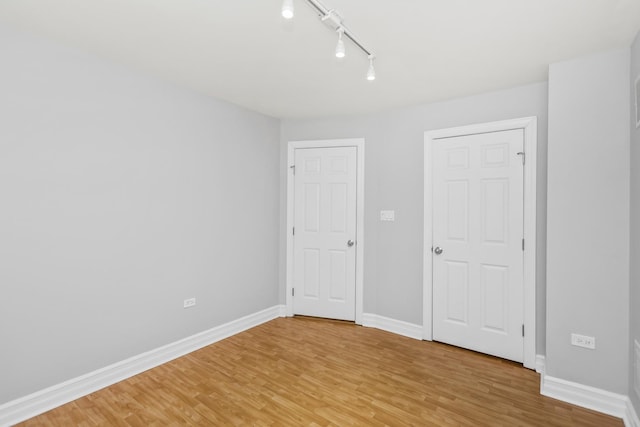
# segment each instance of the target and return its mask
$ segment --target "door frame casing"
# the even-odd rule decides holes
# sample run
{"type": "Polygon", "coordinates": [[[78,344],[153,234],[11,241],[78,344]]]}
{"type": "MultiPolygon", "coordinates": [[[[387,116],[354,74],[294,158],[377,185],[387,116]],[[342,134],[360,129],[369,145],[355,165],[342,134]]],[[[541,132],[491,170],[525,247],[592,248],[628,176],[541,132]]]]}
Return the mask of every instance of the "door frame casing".
{"type": "Polygon", "coordinates": [[[523,237],[525,241],[524,249],[523,282],[523,317],[525,332],[523,354],[523,366],[535,370],[536,348],[536,220],[537,138],[537,117],[528,117],[428,131],[424,135],[424,226],[423,269],[423,339],[431,341],[433,337],[433,270],[432,266],[433,226],[432,209],[433,203],[432,180],[432,146],[437,139],[518,129],[524,130],[524,145],[525,159],[523,183],[524,211],[523,237]]]}
{"type": "Polygon", "coordinates": [[[287,236],[286,243],[286,288],[285,293],[286,315],[290,317],[294,315],[293,310],[293,300],[292,291],[293,287],[294,253],[294,241],[293,237],[295,196],[294,189],[294,171],[292,167],[295,161],[295,150],[307,148],[356,147],[357,151],[356,161],[357,165],[356,184],[356,243],[355,248],[356,252],[355,297],[355,323],[361,325],[363,314],[363,279],[364,265],[363,261],[364,247],[364,142],[364,138],[352,138],[348,139],[315,140],[295,141],[288,141],[287,171],[287,208],[286,231],[287,236]]]}

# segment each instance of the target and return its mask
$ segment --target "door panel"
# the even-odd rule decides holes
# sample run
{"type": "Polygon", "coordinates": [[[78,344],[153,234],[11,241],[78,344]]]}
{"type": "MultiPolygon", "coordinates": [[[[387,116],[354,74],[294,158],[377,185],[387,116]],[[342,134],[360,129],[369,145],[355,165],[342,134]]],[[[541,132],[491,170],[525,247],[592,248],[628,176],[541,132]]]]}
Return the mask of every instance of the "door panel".
{"type": "Polygon", "coordinates": [[[523,357],[523,254],[522,247],[523,225],[523,166],[519,152],[523,151],[524,132],[520,129],[440,139],[433,143],[433,246],[442,248],[442,254],[433,253],[433,336],[436,340],[521,362],[523,357]]]}
{"type": "Polygon", "coordinates": [[[467,241],[469,219],[468,216],[468,181],[449,181],[446,185],[448,223],[447,221],[447,236],[448,240],[454,240],[462,242],[467,241]]]}
{"type": "Polygon", "coordinates": [[[330,274],[329,287],[329,299],[332,301],[345,302],[348,290],[347,281],[347,259],[348,255],[346,250],[331,250],[329,253],[329,270],[330,274]]]}
{"type": "Polygon", "coordinates": [[[356,256],[355,245],[348,246],[349,240],[355,241],[356,231],[356,201],[357,147],[332,147],[300,149],[295,149],[294,204],[294,239],[293,306],[294,314],[298,314],[347,320],[355,320],[355,272],[356,256]]]}
{"type": "Polygon", "coordinates": [[[467,325],[468,321],[468,265],[466,262],[446,261],[446,273],[444,286],[446,287],[446,320],[450,322],[457,323],[463,325],[467,325]]]}
{"type": "Polygon", "coordinates": [[[308,249],[306,247],[303,251],[304,257],[303,272],[302,270],[304,287],[302,288],[305,298],[310,298],[317,299],[319,296],[320,262],[320,251],[316,249],[308,249]]]}
{"type": "Polygon", "coordinates": [[[508,270],[502,266],[496,266],[483,264],[481,267],[481,294],[483,298],[482,305],[482,321],[481,325],[483,329],[501,333],[507,333],[508,309],[509,304],[508,295],[508,270]]]}
{"type": "Polygon", "coordinates": [[[304,183],[304,190],[304,231],[310,233],[319,231],[320,203],[320,185],[316,183],[304,183]]]}

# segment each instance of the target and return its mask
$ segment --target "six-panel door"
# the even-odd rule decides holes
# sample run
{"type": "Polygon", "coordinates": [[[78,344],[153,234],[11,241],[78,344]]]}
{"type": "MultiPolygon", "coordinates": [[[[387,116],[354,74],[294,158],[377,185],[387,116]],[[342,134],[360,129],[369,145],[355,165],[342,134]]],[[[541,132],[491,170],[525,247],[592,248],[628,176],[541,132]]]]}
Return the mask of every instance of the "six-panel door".
{"type": "Polygon", "coordinates": [[[439,255],[433,252],[433,336],[435,340],[521,362],[523,358],[523,172],[522,157],[524,134],[520,129],[440,139],[433,142],[433,245],[442,251],[439,255]]]}
{"type": "Polygon", "coordinates": [[[294,281],[293,312],[297,314],[347,320],[355,320],[356,202],[357,147],[332,147],[300,149],[295,149],[294,202],[294,281]]]}

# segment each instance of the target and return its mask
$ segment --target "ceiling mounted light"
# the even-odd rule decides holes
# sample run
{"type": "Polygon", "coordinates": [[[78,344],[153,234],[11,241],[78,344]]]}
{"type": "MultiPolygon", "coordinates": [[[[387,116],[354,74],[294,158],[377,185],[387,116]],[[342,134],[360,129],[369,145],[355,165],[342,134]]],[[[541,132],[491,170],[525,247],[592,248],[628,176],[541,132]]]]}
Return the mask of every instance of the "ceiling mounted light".
{"type": "Polygon", "coordinates": [[[373,63],[374,58],[376,58],[372,55],[368,55],[369,63],[369,67],[367,73],[367,79],[368,81],[372,81],[376,79],[375,71],[373,63]]]}
{"type": "Polygon", "coordinates": [[[292,19],[294,16],[294,9],[293,0],[284,0],[282,5],[282,9],[281,13],[284,18],[287,19],[292,19]]]}
{"type": "Polygon", "coordinates": [[[344,58],[346,53],[344,41],[343,41],[342,37],[344,33],[344,31],[341,26],[337,31],[338,33],[338,40],[335,51],[335,56],[338,58],[344,58]]]}
{"type": "MultiPolygon", "coordinates": [[[[368,50],[342,22],[342,17],[335,9],[328,9],[318,0],[307,0],[305,1],[318,12],[320,20],[334,30],[338,32],[338,40],[335,51],[336,58],[344,58],[346,51],[343,36],[345,36],[365,54],[369,60],[369,67],[367,73],[367,80],[371,81],[376,79],[373,63],[374,56],[372,52],[368,50]]],[[[284,0],[282,7],[282,16],[286,19],[292,19],[294,15],[293,4],[293,0],[284,0]]]]}

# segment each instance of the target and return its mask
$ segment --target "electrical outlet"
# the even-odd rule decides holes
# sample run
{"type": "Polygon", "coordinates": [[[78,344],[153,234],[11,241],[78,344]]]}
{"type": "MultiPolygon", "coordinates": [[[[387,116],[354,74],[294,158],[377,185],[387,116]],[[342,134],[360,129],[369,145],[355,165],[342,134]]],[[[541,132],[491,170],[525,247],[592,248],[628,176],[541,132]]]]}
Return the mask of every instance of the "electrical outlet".
{"type": "Polygon", "coordinates": [[[395,211],[391,210],[381,210],[380,213],[380,221],[391,221],[391,222],[395,221],[395,211]]]}
{"type": "Polygon", "coordinates": [[[595,341],[595,337],[586,336],[572,333],[571,336],[571,343],[572,345],[590,349],[595,349],[596,345],[595,341]]]}
{"type": "Polygon", "coordinates": [[[188,308],[192,307],[196,305],[196,298],[188,298],[190,299],[185,299],[183,305],[184,308],[188,308]]]}

